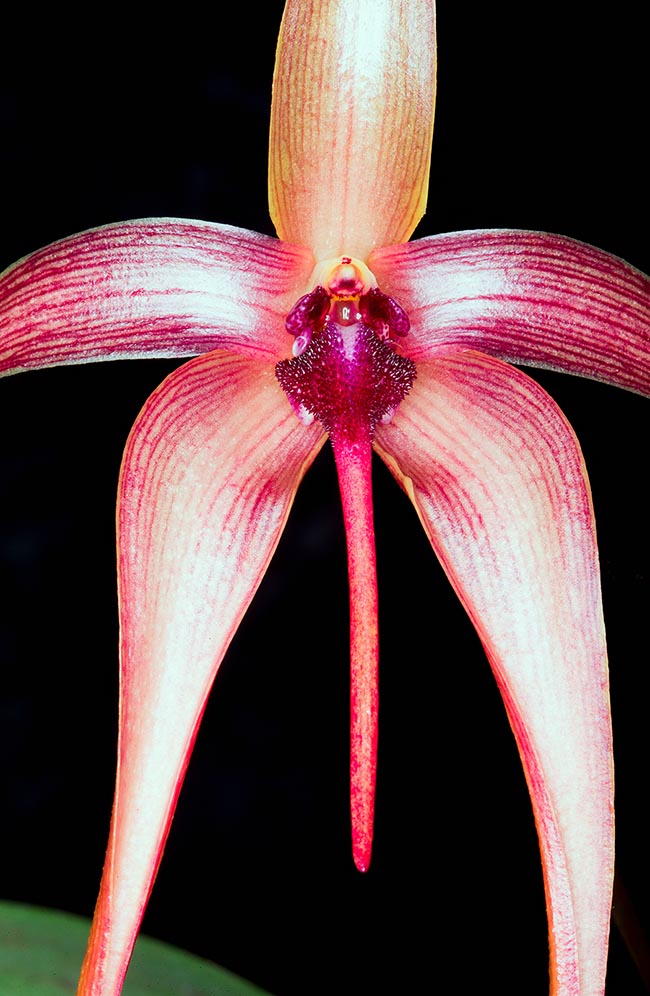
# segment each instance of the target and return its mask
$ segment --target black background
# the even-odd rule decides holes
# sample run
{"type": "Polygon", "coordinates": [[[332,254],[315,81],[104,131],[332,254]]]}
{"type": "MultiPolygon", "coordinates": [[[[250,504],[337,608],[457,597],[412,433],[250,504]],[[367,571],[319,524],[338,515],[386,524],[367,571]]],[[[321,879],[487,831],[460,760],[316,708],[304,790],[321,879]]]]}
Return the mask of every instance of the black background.
{"type": "MultiPolygon", "coordinates": [[[[374,861],[367,876],[355,872],[350,857],[347,785],[347,623],[345,550],[332,459],[326,449],[306,478],[272,566],[222,666],[201,730],[144,926],[145,931],[218,961],[280,995],[430,991],[441,981],[469,994],[496,979],[500,995],[548,993],[544,899],[533,822],[514,742],[478,641],[441,572],[409,504],[380,465],[375,470],[382,648],[380,762],[374,861]]],[[[64,368],[4,379],[1,386],[0,632],[3,841],[0,892],[5,897],[91,915],[101,870],[112,795],[117,701],[114,499],[122,447],[139,407],[174,363],[150,360],[64,368]]],[[[272,233],[266,202],[267,131],[275,41],[282,3],[240,9],[237,29],[207,22],[201,6],[185,2],[169,21],[115,12],[92,24],[57,13],[46,21],[30,12],[7,38],[0,93],[2,204],[0,267],[56,238],[99,224],[142,216],[198,217],[272,233]]],[[[515,3],[472,4],[439,0],[439,90],[428,213],[417,234],[481,227],[530,228],[562,233],[601,246],[649,272],[646,136],[648,87],[639,4],[621,0],[604,19],[576,0],[524,9],[515,3]]],[[[600,538],[616,744],[619,870],[646,925],[650,906],[646,797],[649,753],[646,626],[650,596],[646,468],[650,405],[642,398],[586,381],[545,373],[538,378],[558,401],[579,434],[591,476],[600,538]]],[[[615,933],[606,994],[633,996],[643,990],[615,933]]]]}

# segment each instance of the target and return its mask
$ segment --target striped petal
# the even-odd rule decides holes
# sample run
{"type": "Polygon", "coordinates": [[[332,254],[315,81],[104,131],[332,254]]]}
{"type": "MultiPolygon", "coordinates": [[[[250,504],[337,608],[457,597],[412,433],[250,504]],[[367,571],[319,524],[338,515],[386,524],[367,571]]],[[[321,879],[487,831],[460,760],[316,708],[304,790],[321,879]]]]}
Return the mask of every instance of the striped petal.
{"type": "Polygon", "coordinates": [[[613,872],[613,781],[607,667],[595,531],[589,487],[580,450],[570,427],[550,397],[523,373],[495,359],[470,351],[420,365],[415,386],[390,425],[377,430],[376,447],[413,501],[433,547],[480,635],[502,694],[526,773],[541,845],[550,928],[552,996],[603,996],[613,872]]]}
{"type": "Polygon", "coordinates": [[[374,247],[407,241],[425,210],[429,170],[435,94],[435,16],[433,0],[354,0],[287,0],[279,39],[274,79],[270,145],[269,194],[271,215],[280,238],[312,248],[318,260],[346,253],[364,259],[374,247]]]}
{"type": "Polygon", "coordinates": [[[409,352],[414,359],[427,359],[459,347],[474,348],[503,359],[590,377],[646,394],[650,393],[650,278],[622,260],[588,245],[565,237],[525,231],[471,231],[441,235],[378,251],[369,262],[383,290],[397,298],[410,314],[413,334],[409,352]]]}
{"type": "Polygon", "coordinates": [[[250,356],[277,360],[286,350],[284,316],[302,291],[313,266],[311,254],[268,237],[236,228],[195,221],[153,219],[127,222],[95,229],[61,240],[21,260],[0,275],[0,375],[26,369],[96,360],[162,356],[182,357],[225,347],[250,356]]]}
{"type": "Polygon", "coordinates": [[[166,839],[174,807],[211,684],[228,645],[265,572],[286,521],[299,482],[325,439],[321,429],[300,426],[267,364],[226,353],[215,353],[192,360],[174,372],[148,400],[129,437],[121,473],[118,510],[121,629],[121,680],[118,773],[109,844],[99,898],[78,992],[84,996],[114,996],[120,991],[135,938],[166,839]]]}

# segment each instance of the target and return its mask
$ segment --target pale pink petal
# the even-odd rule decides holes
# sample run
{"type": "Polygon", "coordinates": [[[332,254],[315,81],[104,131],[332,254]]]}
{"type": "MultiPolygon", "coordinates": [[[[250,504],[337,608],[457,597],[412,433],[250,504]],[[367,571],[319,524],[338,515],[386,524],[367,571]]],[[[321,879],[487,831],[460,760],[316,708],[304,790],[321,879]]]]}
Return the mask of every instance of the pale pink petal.
{"type": "Polygon", "coordinates": [[[374,247],[406,241],[424,212],[428,183],[435,94],[435,13],[433,0],[290,0],[286,5],[278,46],[274,80],[270,146],[269,195],[271,216],[281,238],[313,249],[319,260],[346,253],[364,259],[374,247]]]}
{"type": "MultiPolygon", "coordinates": [[[[377,430],[376,447],[413,501],[433,547],[479,633],[501,691],[525,769],[541,844],[550,928],[552,991],[553,996],[603,996],[613,873],[613,777],[607,668],[596,540],[590,492],[580,451],[572,430],[551,398],[525,374],[495,359],[470,351],[419,365],[416,385],[397,411],[393,423],[377,430]]],[[[429,653],[431,661],[441,665],[433,639],[429,653]]],[[[508,941],[504,932],[504,959],[508,941]]]]}
{"type": "Polygon", "coordinates": [[[431,358],[459,347],[474,348],[504,359],[591,377],[643,393],[650,393],[650,278],[623,261],[592,246],[564,237],[532,231],[464,231],[432,237],[375,252],[370,263],[383,291],[395,297],[409,313],[412,329],[408,350],[413,359],[431,358]]]}
{"type": "Polygon", "coordinates": [[[146,219],[102,227],[61,240],[21,260],[0,275],[0,374],[38,367],[95,360],[161,356],[183,357],[224,347],[245,355],[276,360],[287,351],[284,317],[303,289],[314,263],[308,252],[256,233],[205,222],[164,219],[146,219]]]}
{"type": "Polygon", "coordinates": [[[268,364],[227,353],[214,353],[191,361],[173,373],[148,400],[133,429],[126,447],[119,488],[118,523],[119,593],[122,619],[119,757],[115,800],[107,857],[93,927],[78,992],[84,996],[115,996],[119,993],[139,925],[163,849],[177,797],[209,690],[223,655],[264,574],[284,526],[300,480],[326,437],[319,427],[304,428],[295,417],[268,364]]]}

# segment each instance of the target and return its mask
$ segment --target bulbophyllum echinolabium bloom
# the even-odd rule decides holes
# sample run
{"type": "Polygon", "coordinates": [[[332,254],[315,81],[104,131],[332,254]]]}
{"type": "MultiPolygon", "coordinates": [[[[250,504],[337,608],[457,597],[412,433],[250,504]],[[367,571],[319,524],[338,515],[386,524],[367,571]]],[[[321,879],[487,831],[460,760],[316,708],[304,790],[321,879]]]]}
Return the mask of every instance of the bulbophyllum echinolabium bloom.
{"type": "Polygon", "coordinates": [[[177,220],[134,221],[82,233],[45,248],[14,265],[0,277],[0,372],[124,357],[196,356],[169,376],[145,404],[126,444],[118,495],[121,680],[118,773],[108,852],[79,994],[119,994],[200,719],[215,673],[271,559],[300,481],[329,435],[337,464],[348,543],[352,682],[351,789],[354,857],[362,870],[370,861],[377,721],[377,606],[370,470],[371,451],[379,453],[413,502],[434,549],[482,639],[506,706],[526,773],[540,840],[550,924],[551,992],[560,996],[603,994],[613,867],[613,782],[607,672],[593,512],[583,460],[574,433],[548,394],[508,361],[551,367],[650,394],[650,281],[621,260],[567,238],[530,232],[496,231],[454,233],[407,243],[425,207],[436,86],[433,0],[288,0],[277,53],[271,126],[270,205],[279,240],[219,225],[177,220]]]}

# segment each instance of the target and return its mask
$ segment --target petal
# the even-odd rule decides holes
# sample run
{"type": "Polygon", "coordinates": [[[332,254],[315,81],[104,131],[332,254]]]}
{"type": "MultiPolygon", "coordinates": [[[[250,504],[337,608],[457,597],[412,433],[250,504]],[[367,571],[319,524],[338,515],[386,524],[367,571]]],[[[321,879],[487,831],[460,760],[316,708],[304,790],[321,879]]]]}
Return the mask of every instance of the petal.
{"type": "Polygon", "coordinates": [[[0,374],[31,368],[95,360],[161,356],[182,357],[225,347],[253,356],[276,359],[285,352],[284,316],[303,289],[314,263],[309,253],[272,238],[235,228],[196,221],[146,219],[102,227],[66,238],[24,258],[0,275],[0,374]]]}
{"type": "Polygon", "coordinates": [[[312,248],[318,260],[346,253],[364,259],[373,247],[407,241],[425,210],[428,181],[435,95],[435,13],[433,0],[354,0],[289,0],[285,8],[276,57],[271,124],[269,183],[270,212],[280,238],[312,248]]]}
{"type": "Polygon", "coordinates": [[[265,572],[285,524],[299,482],[325,439],[320,428],[300,426],[267,364],[226,353],[214,353],[191,361],[174,372],[148,400],[134,427],[126,447],[119,488],[119,593],[122,619],[120,722],[118,772],[110,838],[100,893],[79,989],[79,994],[118,994],[165,842],[180,787],[209,690],[223,655],[265,572]]]}
{"type": "Polygon", "coordinates": [[[369,439],[352,441],[344,438],[332,438],[344,518],[348,559],[351,668],[350,703],[350,788],[353,855],[356,867],[363,872],[369,869],[372,850],[376,781],[378,725],[378,597],[371,474],[372,450],[369,439]]]}
{"type": "Polygon", "coordinates": [[[565,237],[525,231],[472,231],[440,235],[376,252],[370,262],[383,290],[396,297],[409,313],[413,332],[408,349],[412,358],[429,358],[460,346],[475,348],[500,358],[586,376],[644,393],[650,393],[650,278],[622,260],[593,247],[565,237]]]}
{"type": "Polygon", "coordinates": [[[390,425],[377,430],[376,447],[413,501],[433,547],[481,637],[501,691],[526,774],[541,845],[550,928],[552,991],[557,996],[601,996],[604,987],[613,869],[613,781],[607,669],[595,531],[589,486],[579,447],[569,425],[548,395],[522,372],[486,356],[471,351],[420,365],[417,382],[390,425]]]}

